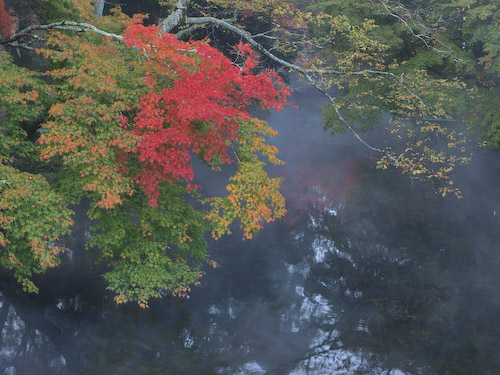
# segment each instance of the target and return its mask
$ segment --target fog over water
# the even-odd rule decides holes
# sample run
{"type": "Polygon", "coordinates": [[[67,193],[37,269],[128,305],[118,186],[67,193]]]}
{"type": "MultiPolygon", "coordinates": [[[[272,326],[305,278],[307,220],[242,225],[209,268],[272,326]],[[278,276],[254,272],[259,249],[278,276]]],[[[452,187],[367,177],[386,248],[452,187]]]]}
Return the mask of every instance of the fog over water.
{"type": "MultiPolygon", "coordinates": [[[[7,277],[0,284],[0,374],[223,374],[246,375],[277,374],[292,375],[319,374],[497,374],[500,367],[499,343],[500,339],[500,235],[500,158],[494,153],[477,149],[474,161],[454,176],[464,193],[464,200],[438,197],[429,186],[415,185],[396,172],[375,170],[375,158],[349,135],[331,136],[322,130],[320,108],[325,102],[322,96],[304,83],[292,82],[295,89],[292,99],[300,107],[265,116],[271,126],[280,132],[274,141],[287,165],[271,168],[272,175],[285,177],[283,191],[287,199],[288,215],[280,221],[266,226],[252,241],[242,241],[239,233],[210,244],[210,255],[221,267],[207,270],[199,287],[193,288],[190,300],[165,298],[144,311],[133,305],[116,307],[99,276],[100,270],[84,258],[83,245],[91,226],[83,212],[77,212],[75,232],[67,242],[71,250],[62,267],[41,278],[39,296],[24,296],[7,277]]],[[[221,178],[203,182],[206,193],[222,188],[221,178]]],[[[374,143],[383,141],[376,135],[367,135],[374,143]]]]}

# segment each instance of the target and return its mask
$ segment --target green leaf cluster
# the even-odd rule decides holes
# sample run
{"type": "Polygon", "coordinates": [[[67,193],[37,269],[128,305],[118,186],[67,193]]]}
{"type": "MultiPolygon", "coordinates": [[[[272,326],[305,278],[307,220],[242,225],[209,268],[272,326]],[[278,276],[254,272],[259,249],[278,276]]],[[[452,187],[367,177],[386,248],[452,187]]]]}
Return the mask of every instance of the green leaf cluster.
{"type": "Polygon", "coordinates": [[[15,278],[22,284],[24,290],[34,293],[38,290],[31,278],[34,273],[40,273],[61,263],[58,254],[64,251],[64,247],[57,244],[59,237],[69,233],[73,222],[71,218],[72,211],[63,204],[64,198],[52,188],[43,176],[19,171],[12,167],[0,164],[0,261],[3,267],[13,270],[15,278]]]}
{"type": "Polygon", "coordinates": [[[202,267],[209,262],[204,235],[209,226],[203,219],[204,215],[186,203],[186,188],[173,184],[164,184],[158,203],[158,208],[149,206],[144,195],[136,194],[111,210],[97,208],[92,210],[91,215],[96,221],[88,247],[98,249],[99,259],[109,264],[112,269],[103,276],[109,285],[108,289],[116,294],[115,300],[119,303],[137,301],[142,307],[146,307],[149,300],[160,297],[168,293],[186,297],[190,285],[196,284],[202,274],[202,267]]]}

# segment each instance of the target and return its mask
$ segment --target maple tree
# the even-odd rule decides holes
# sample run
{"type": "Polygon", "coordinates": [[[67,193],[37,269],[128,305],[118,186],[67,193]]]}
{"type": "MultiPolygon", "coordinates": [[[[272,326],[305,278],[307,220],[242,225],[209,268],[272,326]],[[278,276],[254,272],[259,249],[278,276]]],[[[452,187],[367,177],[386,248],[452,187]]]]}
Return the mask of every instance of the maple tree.
{"type": "Polygon", "coordinates": [[[140,18],[131,19],[116,9],[111,16],[94,17],[91,2],[75,2],[75,7],[80,6],[80,21],[93,21],[93,26],[108,30],[111,37],[95,34],[75,34],[74,30],[55,28],[45,33],[46,43],[37,51],[51,64],[43,74],[18,67],[5,53],[0,54],[4,63],[1,71],[2,91],[1,107],[12,127],[3,135],[8,141],[2,146],[0,218],[0,244],[6,253],[2,265],[12,268],[26,290],[35,292],[36,288],[30,278],[31,274],[56,265],[63,247],[57,245],[58,237],[68,232],[71,221],[68,205],[86,198],[90,200],[89,216],[96,221],[88,246],[100,249],[100,258],[112,267],[104,276],[119,303],[134,300],[144,307],[150,299],[169,293],[185,295],[202,274],[202,267],[210,261],[206,252],[205,232],[226,233],[233,222],[240,220],[245,238],[251,238],[265,221],[272,221],[285,213],[284,200],[279,191],[280,179],[268,177],[260,154],[270,163],[281,163],[276,157],[276,148],[267,144],[265,138],[275,133],[261,121],[252,117],[247,109],[256,102],[264,108],[281,110],[290,92],[275,72],[268,70],[256,71],[257,55],[247,44],[239,43],[234,50],[241,63],[237,65],[205,41],[181,41],[153,25],[145,26],[140,18]],[[194,182],[193,156],[199,158],[210,168],[218,171],[223,164],[237,162],[238,169],[227,189],[232,191],[228,198],[206,197],[208,209],[195,208],[186,200],[186,196],[199,197],[199,188],[194,182]],[[26,139],[27,132],[23,128],[29,120],[41,122],[42,133],[35,144],[26,139]],[[29,160],[42,170],[47,164],[56,170],[46,172],[24,171],[29,160]],[[25,112],[23,108],[29,101],[34,113],[25,112]],[[232,205],[220,203],[226,199],[236,203],[232,205]]]}
{"type": "Polygon", "coordinates": [[[199,7],[189,0],[161,1],[166,17],[151,25],[144,15],[125,15],[118,6],[110,9],[103,1],[82,0],[28,1],[44,23],[21,26],[0,6],[1,45],[12,50],[27,50],[30,58],[41,61],[43,68],[28,70],[13,60],[8,52],[0,52],[0,114],[3,118],[0,179],[0,245],[7,256],[1,263],[12,270],[28,291],[36,290],[30,275],[57,264],[58,237],[67,233],[71,214],[67,207],[86,199],[90,205],[88,215],[94,222],[88,248],[98,249],[98,258],[111,267],[104,275],[118,302],[136,301],[144,308],[149,300],[166,294],[187,295],[190,285],[196,284],[209,260],[204,233],[211,232],[214,239],[231,232],[234,223],[239,221],[244,238],[252,238],[265,223],[285,215],[284,199],[279,190],[281,179],[269,177],[265,170],[266,163],[280,164],[276,148],[266,142],[276,132],[248,112],[257,103],[264,108],[282,110],[290,93],[278,74],[258,61],[297,72],[330,100],[325,109],[324,126],[334,131],[348,131],[372,152],[380,154],[378,168],[398,168],[408,176],[432,182],[442,194],[460,194],[449,175],[456,165],[468,162],[466,139],[459,129],[444,126],[442,121],[452,119],[455,98],[465,89],[459,78],[447,79],[432,73],[437,64],[461,66],[460,50],[444,44],[432,34],[418,33],[423,24],[406,22],[411,13],[406,7],[381,0],[371,2],[370,7],[342,0],[303,5],[301,1],[278,2],[274,0],[243,1],[209,0],[199,7]],[[216,172],[231,162],[236,168],[226,187],[227,195],[206,197],[195,179],[194,157],[216,172]],[[395,137],[394,148],[372,146],[360,135],[381,121],[385,112],[392,115],[391,133],[395,137]],[[37,204],[49,205],[51,222],[37,230],[41,215],[37,204]],[[414,40],[418,53],[408,59],[400,47],[414,40]],[[219,51],[213,45],[223,46],[229,41],[233,48],[219,51]],[[417,63],[420,58],[434,63],[417,63]]]}

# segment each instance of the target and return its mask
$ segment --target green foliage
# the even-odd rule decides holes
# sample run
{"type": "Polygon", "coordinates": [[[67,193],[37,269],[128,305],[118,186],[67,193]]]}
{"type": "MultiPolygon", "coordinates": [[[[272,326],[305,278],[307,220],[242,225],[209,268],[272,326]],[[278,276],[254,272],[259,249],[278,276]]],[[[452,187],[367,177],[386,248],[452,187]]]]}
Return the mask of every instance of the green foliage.
{"type": "Polygon", "coordinates": [[[51,188],[44,176],[20,172],[14,168],[0,164],[0,246],[1,250],[0,261],[3,266],[14,271],[14,276],[22,285],[24,290],[30,292],[36,292],[37,288],[31,280],[32,273],[40,273],[51,267],[58,265],[60,261],[57,255],[65,249],[55,244],[59,237],[69,233],[69,229],[72,224],[71,211],[65,207],[63,197],[51,188]]]}
{"type": "Polygon", "coordinates": [[[460,0],[446,6],[462,16],[462,27],[463,39],[467,46],[474,46],[482,51],[482,56],[478,56],[478,63],[482,66],[484,70],[489,72],[500,73],[500,52],[498,48],[500,41],[500,21],[498,17],[500,10],[500,2],[493,0],[460,0]]]}
{"type": "Polygon", "coordinates": [[[486,141],[486,144],[493,148],[500,149],[499,105],[498,100],[500,77],[500,53],[498,47],[500,43],[500,22],[498,16],[500,9],[500,2],[492,0],[479,1],[475,0],[462,0],[445,5],[458,19],[459,27],[464,48],[471,51],[475,64],[469,69],[474,80],[470,83],[476,87],[474,102],[468,105],[469,110],[468,119],[472,130],[480,133],[480,139],[486,141]]]}
{"type": "Polygon", "coordinates": [[[470,122],[473,124],[475,130],[480,132],[480,141],[484,142],[490,147],[500,150],[500,87],[481,87],[476,90],[475,101],[469,106],[470,112],[468,117],[470,122]]]}
{"type": "Polygon", "coordinates": [[[44,92],[46,86],[43,81],[34,77],[33,73],[14,64],[9,54],[5,52],[0,52],[0,118],[2,121],[2,127],[0,131],[0,163],[5,161],[16,162],[16,159],[30,157],[35,157],[32,143],[27,141],[27,130],[30,124],[39,120],[46,110],[46,96],[44,92]]]}
{"type": "Polygon", "coordinates": [[[122,205],[110,210],[100,208],[92,210],[92,218],[97,220],[93,230],[93,234],[87,246],[99,249],[100,258],[112,266],[112,270],[103,275],[109,284],[108,288],[116,294],[115,300],[119,303],[136,300],[142,307],[146,307],[149,299],[161,297],[165,292],[186,297],[190,285],[195,284],[202,274],[201,267],[210,261],[206,253],[206,242],[203,235],[208,225],[203,219],[203,213],[197,211],[185,201],[186,188],[172,184],[164,184],[158,203],[158,208],[151,207],[146,202],[145,196],[135,195],[127,199],[122,205]]]}
{"type": "Polygon", "coordinates": [[[47,108],[46,84],[36,77],[34,73],[15,65],[7,53],[0,51],[0,117],[2,124],[0,131],[0,246],[2,250],[0,261],[5,268],[13,270],[15,278],[22,284],[24,290],[35,293],[37,289],[31,279],[32,274],[44,272],[48,268],[56,266],[59,262],[58,254],[64,250],[54,242],[62,235],[69,233],[72,212],[65,207],[63,197],[49,185],[44,176],[20,171],[16,168],[37,164],[38,151],[35,145],[28,138],[28,131],[45,115],[47,108]]]}
{"type": "Polygon", "coordinates": [[[29,0],[30,5],[42,23],[48,23],[58,21],[64,19],[70,19],[76,21],[83,21],[85,16],[88,12],[91,5],[89,1],[75,0],[61,0],[57,1],[45,0],[29,0]]]}
{"type": "Polygon", "coordinates": [[[139,101],[141,95],[147,91],[142,81],[143,72],[137,52],[106,39],[90,34],[78,35],[55,32],[49,37],[48,48],[41,52],[52,62],[51,70],[46,73],[53,79],[54,83],[50,88],[55,104],[49,109],[49,119],[41,125],[45,132],[40,138],[39,142],[42,147],[41,158],[45,160],[60,158],[64,166],[60,176],[59,186],[70,196],[77,200],[87,193],[95,203],[108,207],[120,202],[123,195],[133,194],[132,179],[122,173],[121,166],[117,161],[121,153],[135,148],[136,140],[131,134],[123,132],[121,116],[128,113],[139,101]]]}

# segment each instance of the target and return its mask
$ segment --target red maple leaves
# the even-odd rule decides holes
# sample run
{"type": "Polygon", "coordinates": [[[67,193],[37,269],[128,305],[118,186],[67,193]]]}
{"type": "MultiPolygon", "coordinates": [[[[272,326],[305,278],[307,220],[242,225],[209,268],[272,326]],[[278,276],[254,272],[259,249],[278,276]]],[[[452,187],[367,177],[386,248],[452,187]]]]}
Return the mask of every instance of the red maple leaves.
{"type": "Polygon", "coordinates": [[[245,58],[245,63],[240,67],[234,64],[220,52],[203,42],[197,41],[183,42],[176,39],[174,35],[162,33],[158,27],[135,23],[125,31],[124,40],[128,47],[138,49],[144,57],[145,83],[151,88],[150,92],[142,96],[138,112],[129,130],[140,139],[136,149],[142,168],[136,178],[148,196],[150,205],[157,206],[158,186],[163,182],[184,181],[188,183],[193,180],[194,174],[190,159],[194,153],[207,162],[212,162],[215,157],[218,162],[230,162],[228,148],[238,137],[238,120],[249,119],[248,106],[254,102],[259,102],[263,107],[281,109],[286,102],[289,91],[275,72],[268,71],[252,73],[257,64],[255,54],[249,45],[241,43],[236,47],[237,53],[245,58]]]}
{"type": "Polygon", "coordinates": [[[6,38],[12,35],[14,31],[14,21],[12,17],[6,12],[5,7],[4,0],[0,0],[0,35],[4,38],[6,38]]]}

